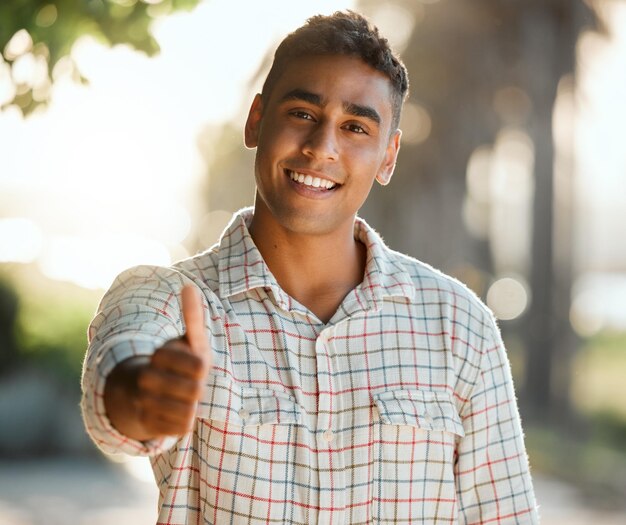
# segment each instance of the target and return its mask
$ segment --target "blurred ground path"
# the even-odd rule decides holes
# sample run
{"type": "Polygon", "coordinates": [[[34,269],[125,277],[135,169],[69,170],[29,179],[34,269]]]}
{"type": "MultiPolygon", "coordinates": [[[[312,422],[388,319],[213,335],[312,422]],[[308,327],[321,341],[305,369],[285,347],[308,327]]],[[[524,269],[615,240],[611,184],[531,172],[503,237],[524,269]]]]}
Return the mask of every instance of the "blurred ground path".
{"type": "MultiPolygon", "coordinates": [[[[121,465],[89,460],[63,459],[53,460],[48,459],[17,462],[0,461],[0,525],[155,525],[157,492],[154,483],[139,480],[121,465]]],[[[585,500],[575,488],[556,480],[535,474],[535,488],[541,507],[542,525],[622,525],[626,523],[626,508],[620,512],[594,509],[585,504],[585,500]]]]}
{"type": "Polygon", "coordinates": [[[17,462],[0,461],[0,525],[154,525],[156,521],[157,494],[156,485],[133,477],[121,465],[102,461],[78,459],[46,459],[17,462]]]}

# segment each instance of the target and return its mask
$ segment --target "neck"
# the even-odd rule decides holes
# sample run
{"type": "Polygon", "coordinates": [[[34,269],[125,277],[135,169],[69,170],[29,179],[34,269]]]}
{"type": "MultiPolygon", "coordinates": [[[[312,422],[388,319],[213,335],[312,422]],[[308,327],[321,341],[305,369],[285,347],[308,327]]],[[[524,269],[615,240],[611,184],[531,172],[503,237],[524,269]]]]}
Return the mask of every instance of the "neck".
{"type": "Polygon", "coordinates": [[[283,290],[314,313],[324,322],[329,321],[346,295],[362,281],[365,269],[366,249],[362,243],[354,239],[354,219],[331,233],[319,234],[303,234],[286,229],[270,216],[257,208],[249,228],[251,236],[269,268],[283,290]]]}

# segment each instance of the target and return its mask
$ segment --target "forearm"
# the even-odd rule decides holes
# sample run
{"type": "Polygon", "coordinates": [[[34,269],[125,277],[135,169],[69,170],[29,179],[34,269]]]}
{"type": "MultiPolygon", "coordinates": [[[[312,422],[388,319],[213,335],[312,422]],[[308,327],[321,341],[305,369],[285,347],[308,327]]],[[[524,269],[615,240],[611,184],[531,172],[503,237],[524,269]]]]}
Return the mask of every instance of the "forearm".
{"type": "MultiPolygon", "coordinates": [[[[180,347],[185,328],[181,316],[181,300],[172,300],[188,282],[184,276],[172,270],[149,267],[136,267],[120,275],[102,300],[97,313],[89,328],[89,345],[83,367],[81,407],[86,430],[97,446],[106,453],[124,453],[132,455],[156,455],[170,447],[173,440],[189,431],[196,405],[201,373],[206,373],[207,366],[202,358],[189,359],[191,349],[180,347]],[[155,362],[156,354],[162,355],[155,362]]],[[[199,311],[195,317],[200,320],[198,332],[206,338],[202,302],[198,300],[196,306],[199,311]]]]}

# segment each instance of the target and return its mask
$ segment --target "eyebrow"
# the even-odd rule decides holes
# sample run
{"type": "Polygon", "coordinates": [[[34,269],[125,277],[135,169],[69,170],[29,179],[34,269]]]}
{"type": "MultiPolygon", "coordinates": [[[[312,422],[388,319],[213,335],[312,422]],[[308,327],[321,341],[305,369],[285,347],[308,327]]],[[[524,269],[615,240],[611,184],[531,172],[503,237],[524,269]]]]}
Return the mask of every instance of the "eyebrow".
{"type": "MultiPolygon", "coordinates": [[[[349,114],[358,117],[364,117],[380,125],[381,121],[381,118],[378,112],[372,107],[344,101],[343,106],[344,111],[349,114]]],[[[316,106],[320,107],[324,105],[323,98],[318,94],[297,88],[290,91],[281,98],[281,101],[296,100],[301,100],[316,106]]]]}

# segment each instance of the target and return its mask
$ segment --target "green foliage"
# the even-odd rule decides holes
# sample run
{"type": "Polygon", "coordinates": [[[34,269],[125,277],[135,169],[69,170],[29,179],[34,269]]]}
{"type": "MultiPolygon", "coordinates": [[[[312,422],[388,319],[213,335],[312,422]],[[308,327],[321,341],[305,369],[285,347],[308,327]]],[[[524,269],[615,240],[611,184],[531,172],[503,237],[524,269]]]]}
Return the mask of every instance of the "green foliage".
{"type": "Polygon", "coordinates": [[[18,319],[18,342],[22,359],[45,369],[60,377],[78,385],[83,358],[87,344],[87,327],[93,312],[79,302],[71,300],[56,301],[50,297],[23,297],[18,319]]]}
{"type": "Polygon", "coordinates": [[[626,332],[616,331],[610,331],[606,330],[600,332],[589,339],[584,343],[583,351],[605,356],[608,358],[622,358],[626,357],[626,332]]]}
{"type": "Polygon", "coordinates": [[[626,418],[622,415],[614,411],[602,410],[595,413],[590,416],[590,423],[592,430],[592,439],[596,442],[609,447],[619,450],[622,454],[626,454],[626,418]]]}
{"type": "Polygon", "coordinates": [[[588,498],[596,499],[598,503],[608,507],[619,506],[626,496],[626,455],[622,447],[618,449],[590,437],[586,431],[574,428],[544,427],[525,425],[526,434],[525,439],[532,471],[540,472],[563,479],[579,487],[588,498]]]}
{"type": "Polygon", "coordinates": [[[60,383],[78,389],[82,363],[87,344],[87,327],[96,309],[101,291],[84,290],[74,285],[49,280],[41,275],[35,268],[25,265],[0,265],[0,279],[9,284],[12,291],[17,297],[11,317],[16,338],[17,359],[10,363],[12,367],[26,366],[43,370],[60,380],[60,383]]]}
{"type": "Polygon", "coordinates": [[[578,410],[587,415],[592,417],[598,414],[612,414],[626,423],[626,407],[623,401],[626,397],[626,383],[624,379],[626,375],[626,332],[604,331],[586,340],[574,358],[572,370],[572,392],[574,404],[578,410]]]}
{"type": "MultiPolygon", "coordinates": [[[[64,57],[68,57],[74,42],[83,35],[90,35],[109,45],[125,43],[152,56],[160,49],[149,31],[152,20],[180,9],[193,9],[201,0],[9,0],[0,3],[0,48],[3,58],[11,69],[19,58],[29,53],[45,61],[48,75],[47,79],[36,84],[25,82],[15,84],[15,96],[3,104],[0,109],[14,103],[26,114],[32,112],[35,108],[48,102],[53,69],[64,57]],[[33,44],[28,45],[17,54],[12,53],[9,44],[14,36],[21,30],[26,30],[33,44]]],[[[72,62],[74,78],[84,80],[72,62]]],[[[3,73],[0,68],[0,80],[3,73]]]]}
{"type": "Polygon", "coordinates": [[[588,426],[588,439],[599,446],[609,447],[626,455],[626,409],[624,405],[626,394],[626,332],[620,331],[605,330],[587,339],[579,350],[575,360],[573,371],[573,397],[575,406],[588,426]]]}
{"type": "Polygon", "coordinates": [[[525,425],[528,448],[532,467],[537,470],[566,479],[584,489],[587,495],[621,502],[626,496],[626,413],[623,401],[626,396],[626,332],[604,331],[584,341],[574,359],[572,382],[572,400],[575,411],[571,417],[560,421],[552,420],[550,426],[525,425]]]}
{"type": "Polygon", "coordinates": [[[0,374],[14,364],[17,359],[17,345],[15,339],[15,323],[18,307],[18,298],[13,286],[0,275],[0,374]]]}

